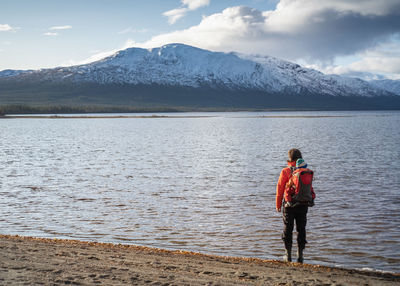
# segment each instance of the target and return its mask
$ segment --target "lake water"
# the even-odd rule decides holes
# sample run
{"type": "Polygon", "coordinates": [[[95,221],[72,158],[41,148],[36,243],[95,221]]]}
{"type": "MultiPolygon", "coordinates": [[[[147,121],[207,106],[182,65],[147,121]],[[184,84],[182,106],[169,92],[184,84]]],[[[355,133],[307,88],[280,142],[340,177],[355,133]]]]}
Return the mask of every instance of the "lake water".
{"type": "Polygon", "coordinates": [[[400,112],[277,112],[243,113],[225,113],[173,114],[183,118],[53,119],[0,119],[0,233],[134,244],[231,256],[258,257],[268,259],[282,259],[284,248],[280,237],[283,225],[281,215],[275,211],[275,187],[281,168],[285,166],[287,153],[290,148],[300,148],[306,161],[315,172],[314,188],[317,194],[316,205],[309,209],[307,232],[308,245],[305,251],[305,262],[354,268],[368,268],[400,272],[400,112]],[[188,118],[188,115],[211,117],[188,118]]]}

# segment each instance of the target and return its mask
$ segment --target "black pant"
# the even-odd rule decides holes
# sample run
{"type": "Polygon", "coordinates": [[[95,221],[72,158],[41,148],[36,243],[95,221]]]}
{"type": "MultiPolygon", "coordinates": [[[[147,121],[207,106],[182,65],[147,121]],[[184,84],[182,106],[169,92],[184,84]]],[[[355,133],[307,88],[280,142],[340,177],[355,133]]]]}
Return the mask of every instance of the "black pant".
{"type": "Polygon", "coordinates": [[[292,249],[292,240],[294,224],[294,221],[296,221],[297,238],[298,248],[300,249],[304,249],[307,242],[306,239],[306,227],[308,206],[298,206],[294,207],[283,207],[283,214],[284,230],[282,236],[282,238],[285,244],[286,249],[292,249]]]}

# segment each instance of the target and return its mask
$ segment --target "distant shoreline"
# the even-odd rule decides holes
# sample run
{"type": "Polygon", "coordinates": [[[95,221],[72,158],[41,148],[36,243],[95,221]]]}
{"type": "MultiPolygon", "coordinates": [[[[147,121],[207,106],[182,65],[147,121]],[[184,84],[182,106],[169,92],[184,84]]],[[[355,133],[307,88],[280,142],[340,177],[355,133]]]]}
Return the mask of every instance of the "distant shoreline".
{"type": "Polygon", "coordinates": [[[278,285],[292,282],[298,285],[325,285],[329,284],[346,285],[397,285],[400,281],[400,274],[339,268],[316,265],[293,263],[285,263],[281,261],[252,258],[230,257],[202,254],[188,251],[175,251],[141,246],[59,239],[39,238],[14,235],[0,235],[0,247],[2,251],[0,258],[0,284],[11,285],[24,283],[35,284],[46,284],[54,283],[73,284],[77,285],[99,283],[104,285],[123,284],[143,285],[153,283],[160,285],[204,285],[208,284],[233,285],[278,285]]]}
{"type": "Polygon", "coordinates": [[[109,115],[111,116],[103,115],[96,116],[84,115],[73,115],[69,116],[61,115],[8,115],[0,117],[0,119],[112,119],[131,118],[133,119],[138,118],[136,119],[145,118],[208,118],[213,116],[175,116],[153,115],[109,115]]]}
{"type": "MultiPolygon", "coordinates": [[[[5,116],[0,116],[0,119],[144,119],[148,119],[155,118],[153,119],[172,118],[213,118],[218,116],[197,115],[199,116],[184,115],[180,116],[176,115],[171,116],[169,115],[113,115],[108,116],[102,115],[97,116],[83,115],[73,115],[69,116],[61,115],[13,115],[7,115],[5,116]]],[[[244,116],[239,118],[339,118],[354,117],[351,115],[331,115],[333,116],[325,115],[292,115],[273,115],[269,116],[244,116]]]]}
{"type": "Polygon", "coordinates": [[[43,116],[44,118],[57,116],[58,118],[71,117],[68,115],[85,118],[92,118],[91,114],[102,114],[106,118],[114,118],[119,114],[124,114],[123,116],[139,116],[136,114],[163,113],[189,113],[193,112],[197,113],[238,112],[301,112],[350,111],[400,111],[396,108],[391,109],[389,108],[321,108],[320,109],[314,108],[250,108],[228,107],[199,107],[177,106],[124,106],[102,105],[90,105],[74,106],[62,105],[58,106],[48,105],[4,105],[4,104],[0,106],[0,118],[11,118],[18,115],[18,117],[24,116],[27,118],[30,116],[43,116]]]}

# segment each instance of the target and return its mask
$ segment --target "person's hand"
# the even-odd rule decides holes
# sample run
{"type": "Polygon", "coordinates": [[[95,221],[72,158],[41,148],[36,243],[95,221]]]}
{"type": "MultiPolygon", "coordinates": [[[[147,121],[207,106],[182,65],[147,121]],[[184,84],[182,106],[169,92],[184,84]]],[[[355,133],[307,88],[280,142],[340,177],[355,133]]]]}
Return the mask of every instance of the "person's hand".
{"type": "Polygon", "coordinates": [[[279,207],[276,208],[277,212],[281,212],[281,207],[277,208],[279,207]]]}

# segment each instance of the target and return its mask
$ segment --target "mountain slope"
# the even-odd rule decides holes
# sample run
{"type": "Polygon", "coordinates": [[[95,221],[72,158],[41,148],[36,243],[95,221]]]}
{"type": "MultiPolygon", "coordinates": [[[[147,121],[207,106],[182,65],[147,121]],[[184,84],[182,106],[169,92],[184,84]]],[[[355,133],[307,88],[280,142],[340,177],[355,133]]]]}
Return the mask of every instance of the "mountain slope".
{"type": "Polygon", "coordinates": [[[383,80],[374,80],[370,81],[371,84],[376,87],[387,91],[397,95],[400,95],[400,80],[394,80],[387,79],[383,80]]]}
{"type": "Polygon", "coordinates": [[[297,94],[306,93],[323,95],[342,96],[350,95],[363,96],[389,95],[390,93],[359,79],[341,77],[333,75],[325,75],[315,70],[303,68],[299,65],[269,57],[259,57],[245,56],[233,53],[216,53],[180,44],[171,44],[158,48],[150,49],[130,48],[116,53],[99,61],[84,65],[42,70],[20,74],[14,79],[31,82],[76,83],[125,84],[131,84],[183,86],[196,88],[207,87],[234,90],[257,90],[276,93],[288,92],[297,94]]]}
{"type": "Polygon", "coordinates": [[[10,104],[47,105],[75,105],[152,106],[176,106],[196,108],[204,107],[239,108],[340,109],[377,109],[400,108],[400,99],[391,92],[363,80],[324,74],[315,70],[304,68],[299,65],[271,57],[249,56],[233,53],[221,53],[204,50],[181,44],[170,44],[158,48],[148,49],[130,48],[98,61],[82,65],[32,71],[0,71],[0,105],[10,104]]]}
{"type": "Polygon", "coordinates": [[[20,74],[33,72],[33,70],[15,70],[8,69],[0,71],[0,78],[10,77],[20,75],[20,74]]]}

